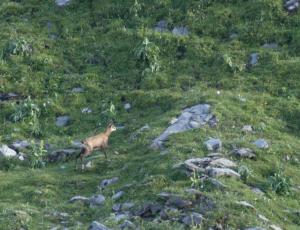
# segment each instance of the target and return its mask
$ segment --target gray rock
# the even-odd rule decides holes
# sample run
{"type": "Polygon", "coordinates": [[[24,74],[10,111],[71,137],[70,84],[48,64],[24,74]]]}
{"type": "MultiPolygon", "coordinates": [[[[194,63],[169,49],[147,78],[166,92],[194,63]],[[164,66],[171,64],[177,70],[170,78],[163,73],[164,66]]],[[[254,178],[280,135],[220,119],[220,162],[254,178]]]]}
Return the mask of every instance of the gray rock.
{"type": "Polygon", "coordinates": [[[256,194],[260,196],[263,196],[265,194],[261,189],[254,187],[250,189],[256,194]]]}
{"type": "Polygon", "coordinates": [[[248,208],[255,209],[255,207],[246,201],[237,201],[236,204],[238,204],[244,207],[248,208]]]}
{"type": "Polygon", "coordinates": [[[179,195],[166,192],[162,192],[158,194],[159,197],[165,200],[167,200],[171,198],[178,197],[179,197],[179,195]]]}
{"type": "Polygon", "coordinates": [[[75,87],[70,91],[73,93],[80,93],[84,92],[84,89],[80,87],[75,87]]]}
{"type": "Polygon", "coordinates": [[[61,127],[62,127],[66,126],[70,123],[71,119],[69,116],[60,116],[56,118],[56,126],[61,127]]]}
{"type": "Polygon", "coordinates": [[[166,206],[174,207],[178,209],[184,209],[192,207],[192,202],[188,200],[183,199],[179,197],[173,197],[171,198],[166,202],[166,206]]]}
{"type": "Polygon", "coordinates": [[[14,150],[10,148],[6,145],[2,145],[1,147],[0,145],[0,157],[15,157],[17,156],[17,152],[14,150]]]}
{"type": "Polygon", "coordinates": [[[250,57],[248,65],[250,67],[252,67],[258,64],[258,58],[259,58],[257,53],[254,53],[250,54],[250,57]]]}
{"type": "Polygon", "coordinates": [[[139,216],[143,218],[153,217],[157,214],[161,212],[160,211],[164,208],[159,204],[155,203],[147,203],[143,205],[135,214],[137,216],[139,216]]]}
{"type": "Polygon", "coordinates": [[[18,96],[18,94],[12,93],[3,93],[5,94],[0,94],[0,101],[4,101],[16,99],[18,96]]]}
{"type": "Polygon", "coordinates": [[[258,218],[263,221],[267,223],[268,221],[269,223],[269,219],[268,219],[264,216],[260,214],[258,214],[258,218]]]}
{"type": "Polygon", "coordinates": [[[99,194],[100,195],[95,195],[90,198],[89,201],[91,207],[100,206],[102,206],[105,202],[105,198],[104,196],[99,194]]]}
{"type": "Polygon", "coordinates": [[[85,108],[84,108],[80,111],[84,114],[88,114],[92,113],[92,109],[91,109],[87,107],[85,108]]]}
{"type": "Polygon", "coordinates": [[[299,0],[286,0],[284,6],[286,10],[290,13],[296,11],[299,7],[299,0]]]}
{"type": "Polygon", "coordinates": [[[157,32],[166,32],[170,31],[168,29],[168,25],[167,21],[163,20],[161,20],[155,25],[154,30],[157,32]]]}
{"type": "Polygon", "coordinates": [[[216,138],[211,138],[205,142],[206,148],[210,151],[215,151],[219,150],[222,146],[222,144],[221,140],[220,140],[216,138]]]}
{"type": "Polygon", "coordinates": [[[184,26],[180,26],[178,27],[174,27],[172,31],[173,34],[177,36],[185,36],[189,34],[188,28],[184,26]]]}
{"type": "Polygon", "coordinates": [[[91,225],[89,226],[88,230],[109,230],[111,229],[102,224],[96,221],[93,221],[91,225]]]}
{"type": "Polygon", "coordinates": [[[30,144],[27,140],[23,140],[21,141],[16,141],[11,144],[11,147],[15,149],[21,150],[22,149],[28,148],[30,145],[30,144]]]}
{"type": "Polygon", "coordinates": [[[252,159],[256,158],[256,156],[251,149],[247,148],[240,148],[238,149],[234,149],[232,153],[236,156],[244,158],[248,158],[252,159]]]}
{"type": "Polygon", "coordinates": [[[202,215],[198,213],[193,212],[193,213],[190,214],[185,216],[186,217],[183,217],[181,221],[186,225],[189,226],[196,226],[201,224],[203,219],[204,219],[202,215]]]}
{"type": "Polygon", "coordinates": [[[137,226],[135,224],[128,220],[125,220],[123,224],[121,226],[120,224],[120,229],[123,230],[131,229],[133,230],[137,230],[140,228],[137,228],[137,226]]]}
{"type": "Polygon", "coordinates": [[[124,194],[124,192],[122,191],[118,191],[120,192],[115,193],[112,197],[113,200],[117,200],[121,198],[124,194]]]}
{"type": "Polygon", "coordinates": [[[253,143],[255,146],[256,144],[256,147],[261,149],[265,149],[269,148],[269,146],[268,142],[264,139],[259,139],[254,142],[253,143]]]}
{"type": "Polygon", "coordinates": [[[80,201],[78,202],[88,203],[89,202],[89,198],[82,196],[75,196],[73,197],[68,201],[72,203],[76,202],[80,201]]]}
{"type": "Polygon", "coordinates": [[[227,186],[218,180],[214,178],[207,178],[207,182],[208,180],[215,188],[219,189],[223,189],[227,188],[227,186]]]}
{"type": "Polygon", "coordinates": [[[244,127],[243,125],[242,131],[247,132],[252,132],[253,130],[251,125],[245,125],[244,127]]]}
{"type": "Polygon", "coordinates": [[[74,149],[61,149],[54,151],[46,156],[48,157],[48,161],[52,163],[54,162],[58,162],[65,161],[72,158],[74,155],[78,154],[78,150],[74,149]]]}
{"type": "Polygon", "coordinates": [[[115,221],[118,222],[122,221],[123,220],[129,219],[129,214],[123,213],[116,213],[114,217],[115,221]]]}
{"type": "Polygon", "coordinates": [[[210,113],[210,105],[206,104],[199,104],[183,110],[182,114],[178,117],[176,122],[171,125],[165,130],[163,132],[160,136],[153,140],[151,147],[154,149],[159,149],[163,147],[163,142],[167,140],[170,135],[187,131],[196,127],[199,128],[205,125],[206,124],[208,124],[211,119],[214,119],[214,115],[210,113]]]}
{"type": "Polygon", "coordinates": [[[116,212],[120,212],[127,211],[131,210],[134,206],[134,203],[129,202],[125,202],[125,203],[114,204],[112,208],[113,211],[116,212]]]}
{"type": "Polygon", "coordinates": [[[113,177],[115,178],[107,179],[102,180],[99,186],[100,189],[103,189],[110,185],[117,183],[119,179],[118,177],[113,177]]]}
{"type": "Polygon", "coordinates": [[[72,0],[55,0],[56,5],[60,6],[64,6],[68,5],[71,1],[72,0]]]}
{"type": "Polygon", "coordinates": [[[212,177],[223,177],[223,176],[227,177],[231,177],[240,178],[240,174],[239,174],[233,170],[228,168],[221,168],[207,167],[206,170],[206,174],[212,177]]]}
{"type": "Polygon", "coordinates": [[[189,170],[193,172],[193,171],[200,172],[204,172],[204,168],[206,168],[208,166],[212,159],[208,157],[203,157],[205,158],[195,158],[189,159],[184,162],[184,166],[189,170]]]}
{"type": "Polygon", "coordinates": [[[219,159],[212,160],[209,164],[209,166],[215,167],[226,168],[233,168],[237,167],[236,163],[235,163],[232,161],[225,158],[217,158],[219,159]]]}
{"type": "Polygon", "coordinates": [[[128,112],[132,107],[130,103],[125,103],[124,105],[124,109],[128,112]]]}

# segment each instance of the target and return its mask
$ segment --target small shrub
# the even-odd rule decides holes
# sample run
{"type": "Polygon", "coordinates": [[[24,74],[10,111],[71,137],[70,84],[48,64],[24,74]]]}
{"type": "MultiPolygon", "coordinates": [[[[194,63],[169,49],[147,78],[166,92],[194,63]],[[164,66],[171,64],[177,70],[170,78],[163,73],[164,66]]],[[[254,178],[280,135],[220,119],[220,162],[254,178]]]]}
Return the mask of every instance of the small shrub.
{"type": "Polygon", "coordinates": [[[28,153],[29,166],[32,168],[40,168],[44,167],[46,163],[45,158],[47,152],[44,148],[44,142],[42,139],[39,144],[33,143],[32,144],[32,151],[28,153]]]}
{"type": "Polygon", "coordinates": [[[198,188],[200,187],[201,183],[200,177],[198,173],[194,170],[193,173],[190,178],[191,183],[191,187],[198,188]]]}
{"type": "Polygon", "coordinates": [[[242,62],[237,60],[232,60],[234,59],[227,54],[224,54],[223,57],[224,63],[230,68],[231,72],[233,72],[235,74],[239,72],[243,72],[241,71],[245,70],[246,64],[242,62]]]}
{"type": "Polygon", "coordinates": [[[40,110],[37,104],[34,103],[29,96],[23,103],[19,104],[14,103],[12,104],[14,111],[15,112],[11,115],[11,119],[15,122],[21,121],[25,119],[27,117],[39,116],[40,112],[40,110]]]}
{"type": "Polygon", "coordinates": [[[135,50],[135,56],[137,60],[137,62],[141,64],[144,69],[143,71],[143,75],[144,73],[149,71],[153,73],[159,71],[160,68],[159,57],[160,50],[158,46],[156,46],[152,41],[151,43],[147,37],[145,37],[143,41],[135,50]]]}
{"type": "Polygon", "coordinates": [[[238,169],[238,173],[240,174],[241,178],[244,182],[245,184],[249,178],[250,177],[252,173],[247,166],[243,165],[241,165],[238,169]]]}
{"type": "Polygon", "coordinates": [[[272,190],[276,193],[282,195],[289,195],[290,193],[291,183],[291,179],[288,177],[284,175],[283,169],[279,169],[279,170],[269,177],[269,183],[272,190]]]}
{"type": "Polygon", "coordinates": [[[9,41],[6,46],[6,47],[3,52],[4,59],[5,58],[6,58],[10,55],[14,55],[29,56],[33,51],[31,44],[26,40],[22,38],[20,38],[13,41],[9,41]]]}

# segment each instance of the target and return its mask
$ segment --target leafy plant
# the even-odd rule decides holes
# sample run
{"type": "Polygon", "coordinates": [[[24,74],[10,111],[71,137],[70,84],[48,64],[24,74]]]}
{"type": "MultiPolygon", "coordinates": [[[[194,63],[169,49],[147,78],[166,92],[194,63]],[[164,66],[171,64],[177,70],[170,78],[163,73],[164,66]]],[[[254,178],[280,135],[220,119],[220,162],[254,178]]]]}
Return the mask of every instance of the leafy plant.
{"type": "Polygon", "coordinates": [[[199,187],[201,183],[200,176],[197,174],[195,170],[194,169],[193,173],[190,178],[192,188],[193,187],[199,187]]]}
{"type": "Polygon", "coordinates": [[[272,190],[276,193],[282,195],[289,195],[291,191],[290,192],[291,184],[291,179],[285,175],[282,168],[280,168],[280,169],[271,176],[270,176],[268,180],[272,190]]]}
{"type": "Polygon", "coordinates": [[[250,177],[252,173],[248,167],[244,165],[241,165],[238,169],[238,173],[240,174],[241,178],[244,182],[245,184],[249,178],[250,177]]]}
{"type": "Polygon", "coordinates": [[[228,54],[224,54],[223,57],[224,63],[229,67],[231,71],[235,74],[239,72],[241,72],[245,69],[246,65],[246,64],[236,60],[233,60],[228,54]]]}
{"type": "Polygon", "coordinates": [[[101,114],[101,121],[103,121],[104,125],[106,125],[110,122],[114,122],[116,119],[117,114],[116,111],[115,105],[111,102],[107,103],[103,103],[102,106],[102,110],[103,110],[101,114]]]}
{"type": "Polygon", "coordinates": [[[140,16],[138,15],[142,8],[142,5],[137,1],[139,0],[134,0],[134,3],[130,9],[130,12],[136,17],[140,16]]]}
{"type": "Polygon", "coordinates": [[[135,56],[138,62],[142,64],[144,68],[143,74],[145,71],[149,71],[153,73],[159,71],[160,68],[159,57],[160,50],[158,46],[156,46],[152,41],[151,43],[147,37],[145,37],[143,41],[135,50],[135,56]]]}
{"type": "Polygon", "coordinates": [[[28,155],[29,164],[31,168],[40,168],[45,167],[46,164],[45,157],[47,153],[47,150],[44,149],[44,141],[42,140],[37,144],[32,141],[32,150],[28,155]]]}
{"type": "Polygon", "coordinates": [[[11,119],[15,122],[21,121],[25,119],[27,117],[39,116],[40,114],[40,110],[38,105],[34,103],[30,97],[30,96],[26,99],[25,99],[23,103],[19,104],[13,103],[12,105],[14,109],[14,113],[11,115],[11,119]]]}
{"type": "Polygon", "coordinates": [[[16,55],[29,56],[33,51],[31,44],[26,40],[22,38],[19,38],[13,41],[8,42],[4,51],[3,52],[3,56],[6,57],[9,55],[16,55]]]}

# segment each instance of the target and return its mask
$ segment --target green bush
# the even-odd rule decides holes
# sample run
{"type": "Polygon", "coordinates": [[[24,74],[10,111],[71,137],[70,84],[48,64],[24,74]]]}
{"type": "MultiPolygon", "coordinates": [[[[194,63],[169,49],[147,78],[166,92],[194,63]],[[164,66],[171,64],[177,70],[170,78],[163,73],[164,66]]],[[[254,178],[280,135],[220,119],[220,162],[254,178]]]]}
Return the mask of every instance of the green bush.
{"type": "Polygon", "coordinates": [[[32,142],[32,148],[30,152],[28,154],[28,158],[29,166],[34,169],[35,168],[41,168],[45,167],[46,163],[45,156],[46,158],[47,150],[44,149],[44,142],[42,139],[39,144],[32,142]]]}
{"type": "Polygon", "coordinates": [[[283,169],[280,169],[276,172],[271,176],[270,176],[268,180],[271,188],[275,193],[282,195],[289,195],[291,191],[290,192],[291,184],[291,179],[284,174],[283,169]]]}

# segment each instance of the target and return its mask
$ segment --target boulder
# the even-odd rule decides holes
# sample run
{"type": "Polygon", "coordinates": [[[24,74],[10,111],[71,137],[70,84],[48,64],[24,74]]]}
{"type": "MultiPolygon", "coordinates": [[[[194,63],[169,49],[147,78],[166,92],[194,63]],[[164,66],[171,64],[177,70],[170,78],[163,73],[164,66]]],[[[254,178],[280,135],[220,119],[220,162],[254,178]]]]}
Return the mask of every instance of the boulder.
{"type": "Polygon", "coordinates": [[[154,30],[157,32],[166,32],[170,31],[168,29],[168,25],[167,21],[163,20],[161,20],[155,25],[154,30]]]}
{"type": "Polygon", "coordinates": [[[205,142],[205,144],[206,148],[210,151],[215,151],[219,150],[222,146],[222,144],[221,140],[220,140],[216,138],[211,138],[205,142]]]}
{"type": "Polygon", "coordinates": [[[10,148],[6,145],[1,145],[0,148],[0,157],[15,157],[17,156],[17,152],[14,149],[10,148]]]}
{"type": "Polygon", "coordinates": [[[259,58],[257,53],[252,53],[251,55],[250,53],[249,64],[248,62],[248,67],[252,67],[258,64],[258,60],[259,58]]]}
{"type": "Polygon", "coordinates": [[[256,158],[256,156],[251,149],[247,148],[237,148],[239,149],[234,149],[232,153],[233,153],[233,155],[243,158],[248,158],[252,159],[256,158]]]}
{"type": "Polygon", "coordinates": [[[70,116],[60,116],[56,118],[56,126],[60,127],[64,127],[68,125],[69,124],[71,120],[70,116]]]}
{"type": "Polygon", "coordinates": [[[95,195],[89,198],[90,207],[101,206],[105,203],[105,198],[104,196],[99,194],[100,195],[95,195]]]}
{"type": "Polygon", "coordinates": [[[261,149],[265,149],[269,148],[269,146],[268,142],[264,139],[259,139],[254,142],[253,143],[255,146],[256,144],[256,147],[261,149]]]}
{"type": "Polygon", "coordinates": [[[96,221],[93,221],[91,225],[89,226],[88,230],[109,230],[111,229],[102,224],[96,221]]]}
{"type": "Polygon", "coordinates": [[[124,192],[122,191],[118,191],[120,192],[115,193],[112,197],[113,200],[117,200],[121,198],[124,194],[124,192]]]}
{"type": "Polygon", "coordinates": [[[212,177],[223,177],[223,176],[227,177],[231,177],[240,178],[240,174],[239,174],[233,170],[228,168],[219,168],[211,167],[207,167],[206,170],[206,174],[212,177]]]}
{"type": "Polygon", "coordinates": [[[89,202],[89,198],[82,196],[75,196],[73,197],[68,201],[72,203],[76,202],[80,201],[78,202],[88,203],[89,202]]]}
{"type": "Polygon", "coordinates": [[[187,131],[191,129],[198,128],[200,128],[206,124],[209,124],[210,119],[214,120],[215,118],[213,114],[211,114],[210,109],[210,105],[206,104],[199,104],[188,108],[184,109],[180,116],[179,116],[175,122],[162,132],[163,133],[152,141],[151,147],[154,149],[158,149],[163,148],[163,143],[167,140],[170,135],[187,131]]]}
{"type": "Polygon", "coordinates": [[[226,168],[233,168],[237,167],[236,163],[235,163],[232,161],[225,158],[220,158],[213,160],[208,164],[213,167],[226,168]]]}
{"type": "Polygon", "coordinates": [[[187,36],[189,33],[188,28],[184,26],[180,26],[178,27],[174,27],[172,31],[173,34],[177,36],[187,36]]]}
{"type": "Polygon", "coordinates": [[[65,6],[69,4],[70,4],[71,0],[55,0],[56,5],[59,6],[65,6]]]}
{"type": "Polygon", "coordinates": [[[73,149],[61,149],[57,150],[52,152],[53,153],[48,154],[48,161],[52,163],[54,162],[58,162],[65,161],[71,158],[80,152],[77,151],[79,150],[73,149]]]}
{"type": "Polygon", "coordinates": [[[118,177],[113,177],[115,178],[107,179],[102,180],[99,186],[100,189],[105,189],[107,186],[117,183],[119,179],[118,177]]]}
{"type": "Polygon", "coordinates": [[[202,215],[198,213],[193,212],[193,213],[190,214],[183,217],[181,221],[183,223],[188,226],[197,226],[201,224],[203,219],[204,219],[202,215]]]}

